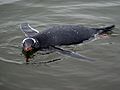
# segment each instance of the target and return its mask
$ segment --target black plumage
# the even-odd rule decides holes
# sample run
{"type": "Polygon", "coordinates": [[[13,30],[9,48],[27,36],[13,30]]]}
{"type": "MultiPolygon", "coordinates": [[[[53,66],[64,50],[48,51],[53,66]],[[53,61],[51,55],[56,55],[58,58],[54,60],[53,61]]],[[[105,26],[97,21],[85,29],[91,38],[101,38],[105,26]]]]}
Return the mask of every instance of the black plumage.
{"type": "Polygon", "coordinates": [[[28,60],[33,54],[39,50],[48,49],[48,51],[51,47],[60,52],[66,54],[70,56],[90,60],[92,59],[86,57],[79,54],[79,55],[73,52],[64,50],[56,47],[56,46],[69,45],[79,44],[83,42],[84,41],[88,40],[92,38],[96,38],[95,37],[96,34],[101,35],[99,34],[107,33],[107,32],[112,30],[115,26],[116,25],[112,25],[100,28],[94,28],[86,27],[79,25],[59,25],[51,27],[41,32],[38,31],[33,28],[28,24],[21,24],[21,25],[20,29],[21,27],[22,32],[24,32],[26,37],[28,37],[23,40],[23,54],[24,54],[26,58],[26,62],[28,62],[28,60]]]}
{"type": "Polygon", "coordinates": [[[97,32],[99,30],[92,28],[85,27],[78,25],[63,25],[61,26],[54,26],[34,36],[33,38],[37,39],[40,45],[40,48],[47,48],[51,45],[54,46],[58,45],[57,46],[65,45],[69,45],[82,43],[82,42],[91,38],[91,37],[95,37],[94,36],[97,32]]]}

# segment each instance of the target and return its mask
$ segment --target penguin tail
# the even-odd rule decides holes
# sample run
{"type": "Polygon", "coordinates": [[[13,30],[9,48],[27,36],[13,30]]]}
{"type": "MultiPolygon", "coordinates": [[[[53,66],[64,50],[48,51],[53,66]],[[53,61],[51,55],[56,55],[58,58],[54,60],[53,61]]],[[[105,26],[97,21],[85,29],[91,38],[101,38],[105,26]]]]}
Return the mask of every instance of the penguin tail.
{"type": "Polygon", "coordinates": [[[101,28],[97,28],[97,30],[99,33],[99,34],[112,32],[112,31],[115,27],[115,25],[108,25],[110,26],[106,26],[101,28]]]}

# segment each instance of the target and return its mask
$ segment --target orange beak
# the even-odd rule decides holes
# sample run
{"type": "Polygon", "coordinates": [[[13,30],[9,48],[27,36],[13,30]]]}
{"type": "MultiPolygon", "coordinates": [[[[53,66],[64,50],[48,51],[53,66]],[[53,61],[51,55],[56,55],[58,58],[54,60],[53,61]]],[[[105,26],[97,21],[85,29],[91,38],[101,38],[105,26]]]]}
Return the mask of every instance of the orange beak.
{"type": "Polygon", "coordinates": [[[23,49],[25,50],[23,51],[29,52],[27,51],[32,51],[32,47],[27,47],[23,49]]]}

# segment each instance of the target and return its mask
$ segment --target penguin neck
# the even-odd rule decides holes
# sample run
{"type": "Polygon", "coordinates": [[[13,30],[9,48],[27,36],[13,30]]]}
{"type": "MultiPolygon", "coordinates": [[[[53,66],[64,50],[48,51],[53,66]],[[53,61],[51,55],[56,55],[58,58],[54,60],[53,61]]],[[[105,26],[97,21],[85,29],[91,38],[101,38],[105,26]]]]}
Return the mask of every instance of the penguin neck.
{"type": "Polygon", "coordinates": [[[49,48],[49,44],[48,40],[49,40],[47,35],[43,33],[41,33],[37,35],[32,38],[36,38],[34,39],[37,40],[37,43],[39,47],[36,49],[39,49],[40,50],[49,48]]]}

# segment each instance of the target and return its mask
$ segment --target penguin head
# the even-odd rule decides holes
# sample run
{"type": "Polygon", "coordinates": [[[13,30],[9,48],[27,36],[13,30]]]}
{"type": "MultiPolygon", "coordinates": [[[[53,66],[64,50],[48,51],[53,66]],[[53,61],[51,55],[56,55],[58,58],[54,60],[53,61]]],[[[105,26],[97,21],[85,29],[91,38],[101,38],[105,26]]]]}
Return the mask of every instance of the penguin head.
{"type": "Polygon", "coordinates": [[[32,47],[35,42],[36,41],[32,38],[25,38],[22,42],[22,46],[24,50],[24,51],[28,52],[26,51],[31,51],[33,48],[32,47]]]}
{"type": "Polygon", "coordinates": [[[25,38],[22,42],[22,46],[24,51],[26,52],[31,51],[34,49],[34,45],[37,43],[35,39],[33,38],[25,38]]]}
{"type": "Polygon", "coordinates": [[[35,52],[36,52],[39,47],[38,41],[36,39],[32,38],[25,38],[22,42],[22,46],[23,50],[22,51],[26,58],[26,62],[28,62],[28,59],[32,57],[35,52]]]}

